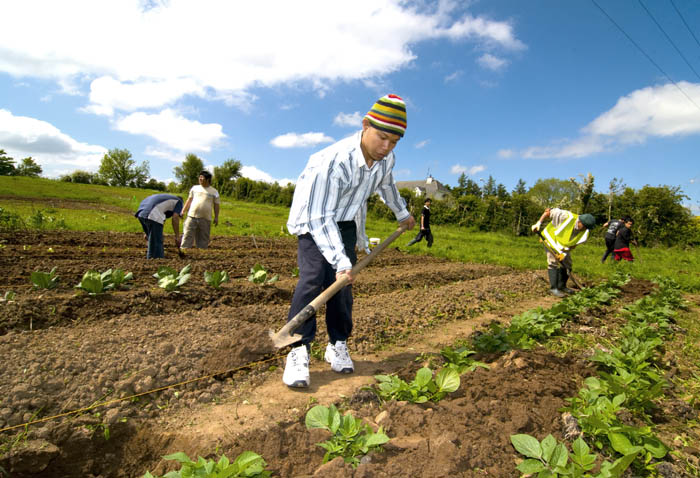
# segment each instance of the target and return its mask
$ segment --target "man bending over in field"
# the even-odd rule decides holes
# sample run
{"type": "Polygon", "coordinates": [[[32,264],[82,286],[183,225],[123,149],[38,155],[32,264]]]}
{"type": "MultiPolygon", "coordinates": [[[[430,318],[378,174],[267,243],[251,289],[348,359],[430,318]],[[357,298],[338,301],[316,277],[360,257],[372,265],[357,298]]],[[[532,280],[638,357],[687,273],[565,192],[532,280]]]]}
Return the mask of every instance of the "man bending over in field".
{"type": "MultiPolygon", "coordinates": [[[[352,283],[351,269],[356,261],[355,245],[366,251],[369,243],[365,232],[366,202],[370,195],[377,191],[394,213],[398,221],[409,229],[413,228],[415,223],[397,189],[392,174],[395,158],[392,151],[405,132],[406,124],[405,102],[397,95],[386,95],[378,100],[364,118],[361,131],[312,155],[297,182],[287,226],[290,233],[298,236],[298,256],[299,280],[295,289],[288,318],[292,319],[325,289],[345,273],[351,282],[326,303],[326,322],[329,340],[325,353],[325,361],[330,362],[332,371],[351,374],[355,369],[346,345],[352,329],[352,283]]],[[[288,387],[308,387],[310,383],[309,366],[309,344],[313,341],[316,331],[316,317],[314,316],[296,330],[304,338],[293,346],[287,357],[283,380],[288,387]]]]}
{"type": "Polygon", "coordinates": [[[541,233],[541,237],[545,242],[545,248],[547,253],[548,273],[550,285],[550,292],[557,297],[563,297],[576,291],[565,287],[572,267],[571,252],[576,246],[585,242],[588,238],[590,229],[595,226],[595,218],[590,214],[577,215],[569,211],[557,208],[547,208],[541,216],[537,223],[532,226],[532,231],[540,232],[542,221],[550,217],[551,221],[541,233]]]}
{"type": "Polygon", "coordinates": [[[148,242],[147,257],[149,259],[164,258],[163,233],[164,222],[172,216],[172,225],[175,236],[175,245],[179,248],[180,244],[179,225],[183,203],[180,197],[168,194],[157,194],[146,197],[141,203],[135,215],[140,221],[148,242]]]}

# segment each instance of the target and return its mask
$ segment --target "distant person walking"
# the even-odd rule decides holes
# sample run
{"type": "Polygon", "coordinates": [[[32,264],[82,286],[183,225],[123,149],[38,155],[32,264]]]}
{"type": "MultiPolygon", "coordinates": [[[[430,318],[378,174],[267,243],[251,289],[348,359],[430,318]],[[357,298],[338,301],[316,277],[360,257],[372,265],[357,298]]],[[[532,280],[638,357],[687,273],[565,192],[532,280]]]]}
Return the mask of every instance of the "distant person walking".
{"type": "Polygon", "coordinates": [[[179,248],[181,239],[179,233],[179,224],[183,207],[183,203],[182,198],[168,194],[157,194],[146,197],[141,203],[135,215],[139,220],[141,224],[148,242],[147,259],[153,259],[164,258],[163,231],[164,224],[167,219],[172,217],[172,225],[175,236],[175,245],[179,248]]]}
{"type": "MultiPolygon", "coordinates": [[[[362,130],[312,155],[297,181],[287,225],[288,231],[298,237],[298,253],[299,279],[294,292],[287,320],[292,319],[323,291],[345,275],[350,282],[326,303],[326,328],[329,339],[324,356],[333,371],[340,373],[352,373],[355,369],[346,344],[352,330],[352,268],[356,261],[356,247],[364,250],[368,248],[365,226],[367,200],[376,191],[393,212],[398,222],[410,229],[414,227],[415,223],[398,191],[392,173],[396,160],[393,149],[404,134],[407,123],[405,102],[397,95],[386,95],[377,101],[363,119],[362,130]]],[[[282,380],[289,387],[304,388],[310,385],[309,362],[309,348],[316,335],[316,316],[314,315],[295,331],[302,337],[288,353],[282,380]]]]}
{"type": "Polygon", "coordinates": [[[614,247],[614,256],[616,261],[623,259],[630,262],[634,261],[634,258],[629,247],[630,243],[631,242],[637,246],[636,240],[632,239],[632,231],[631,229],[634,222],[631,218],[626,217],[623,223],[617,232],[614,247]]]}
{"type": "Polygon", "coordinates": [[[420,230],[416,236],[406,245],[409,246],[421,241],[425,236],[427,243],[427,247],[431,247],[433,243],[433,236],[431,232],[430,225],[430,213],[431,199],[427,198],[424,202],[424,206],[421,213],[420,230]]]}
{"type": "Polygon", "coordinates": [[[621,217],[620,219],[616,219],[610,220],[603,224],[603,227],[607,229],[604,237],[606,246],[606,250],[601,260],[601,263],[604,263],[606,259],[609,255],[613,253],[616,238],[618,229],[623,225],[624,221],[621,217]]]}
{"type": "Polygon", "coordinates": [[[548,273],[550,285],[550,292],[557,297],[563,297],[567,294],[575,293],[575,291],[566,287],[570,272],[572,268],[571,250],[588,239],[589,232],[595,225],[595,218],[589,214],[578,215],[566,210],[557,208],[547,208],[541,216],[537,223],[531,226],[532,231],[539,233],[544,220],[549,218],[550,222],[541,232],[541,236],[544,241],[547,255],[548,273]]]}
{"type": "Polygon", "coordinates": [[[213,223],[217,227],[220,208],[220,197],[218,191],[211,186],[212,175],[209,171],[205,170],[200,172],[198,179],[199,184],[194,186],[190,189],[188,197],[183,209],[183,217],[186,217],[183,227],[182,249],[191,248],[195,243],[197,248],[204,249],[208,248],[210,240],[210,234],[212,219],[212,210],[214,214],[213,223]]]}

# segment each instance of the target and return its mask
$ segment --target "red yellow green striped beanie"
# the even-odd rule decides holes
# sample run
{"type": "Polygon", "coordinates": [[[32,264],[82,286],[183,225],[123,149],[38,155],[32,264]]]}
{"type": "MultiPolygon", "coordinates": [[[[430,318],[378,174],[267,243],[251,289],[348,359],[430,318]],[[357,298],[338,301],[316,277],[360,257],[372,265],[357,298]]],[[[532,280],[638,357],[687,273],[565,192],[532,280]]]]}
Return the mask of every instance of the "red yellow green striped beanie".
{"type": "Polygon", "coordinates": [[[365,116],[373,127],[382,131],[403,137],[407,126],[407,119],[405,103],[401,97],[392,94],[388,94],[379,99],[365,116]]]}

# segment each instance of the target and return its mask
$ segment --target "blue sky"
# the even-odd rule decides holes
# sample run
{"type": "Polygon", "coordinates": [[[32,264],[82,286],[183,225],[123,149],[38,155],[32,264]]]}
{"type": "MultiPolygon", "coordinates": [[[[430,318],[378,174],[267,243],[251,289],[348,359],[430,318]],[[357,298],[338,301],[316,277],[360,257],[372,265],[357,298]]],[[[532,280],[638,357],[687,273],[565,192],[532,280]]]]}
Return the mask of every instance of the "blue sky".
{"type": "Polygon", "coordinates": [[[386,93],[396,93],[407,101],[409,129],[397,147],[396,180],[416,180],[430,175],[453,187],[462,171],[476,181],[492,176],[511,190],[520,178],[530,187],[540,178],[566,178],[593,173],[598,191],[605,192],[614,176],[633,188],[662,185],[679,186],[689,198],[685,203],[700,215],[700,3],[693,0],[613,0],[349,1],[314,0],[298,1],[83,0],[47,1],[1,2],[3,34],[0,38],[0,147],[17,160],[31,155],[51,178],[78,169],[95,170],[107,149],[127,148],[138,163],[148,160],[152,177],[168,182],[187,153],[197,154],[210,168],[232,157],[244,164],[244,175],[259,180],[295,181],[311,153],[354,132],[375,100],[386,93]],[[622,28],[621,32],[598,5],[622,28]]]}

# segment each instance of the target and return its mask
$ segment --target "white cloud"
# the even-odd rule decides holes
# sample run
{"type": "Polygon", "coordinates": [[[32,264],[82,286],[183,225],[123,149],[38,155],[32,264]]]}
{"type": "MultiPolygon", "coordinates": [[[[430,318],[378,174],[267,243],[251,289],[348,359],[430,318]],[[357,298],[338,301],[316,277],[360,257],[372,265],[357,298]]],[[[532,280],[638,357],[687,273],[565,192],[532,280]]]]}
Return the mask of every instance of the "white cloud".
{"type": "Polygon", "coordinates": [[[170,150],[166,148],[164,149],[156,148],[152,146],[148,146],[143,153],[149,156],[166,160],[178,163],[184,161],[185,157],[181,151],[170,150]]]}
{"type": "MultiPolygon", "coordinates": [[[[619,99],[614,107],[599,116],[581,130],[581,136],[572,140],[567,139],[555,141],[546,146],[534,146],[526,149],[520,154],[526,158],[579,158],[602,152],[616,150],[632,145],[645,143],[648,138],[692,135],[700,133],[700,109],[672,84],[667,84],[637,90],[619,99]]],[[[692,98],[700,98],[700,84],[681,82],[677,85],[692,98]]]]}
{"type": "Polygon", "coordinates": [[[452,166],[450,170],[451,174],[460,175],[464,173],[468,176],[472,176],[486,169],[485,165],[478,165],[470,167],[465,166],[458,164],[452,166]]]}
{"type": "Polygon", "coordinates": [[[331,143],[335,141],[333,138],[319,132],[309,132],[304,134],[292,133],[287,133],[273,138],[270,142],[271,145],[278,148],[296,148],[313,147],[323,143],[331,143]]]}
{"type": "Polygon", "coordinates": [[[8,110],[0,109],[0,144],[7,154],[17,160],[30,156],[43,167],[43,176],[54,176],[73,169],[96,170],[102,158],[107,151],[106,147],[79,142],[47,122],[26,116],[15,116],[8,110]]]}
{"type": "Polygon", "coordinates": [[[508,63],[507,60],[500,58],[488,53],[486,53],[477,59],[478,64],[484,68],[489,69],[495,71],[499,71],[506,67],[508,63]]]}
{"type": "Polygon", "coordinates": [[[361,127],[364,115],[357,111],[353,113],[338,113],[334,119],[332,123],[339,126],[348,127],[361,127]]]}
{"type": "Polygon", "coordinates": [[[415,144],[415,148],[417,149],[421,149],[425,147],[426,145],[430,143],[430,140],[424,140],[415,144]]]}
{"type": "Polygon", "coordinates": [[[112,115],[115,109],[126,111],[134,111],[145,108],[155,108],[170,104],[185,94],[191,94],[204,97],[204,91],[192,78],[160,81],[145,81],[138,83],[122,83],[110,77],[103,76],[92,81],[90,88],[90,105],[83,109],[96,114],[112,115]]]}
{"type": "Polygon", "coordinates": [[[39,0],[25,0],[14,2],[0,2],[0,16],[3,20],[3,34],[0,38],[0,71],[14,76],[55,80],[64,93],[74,94],[91,85],[89,110],[101,115],[120,110],[128,112],[171,105],[184,95],[196,95],[243,107],[256,99],[250,89],[302,82],[324,96],[331,90],[334,81],[373,81],[410,65],[417,55],[411,49],[420,42],[438,39],[474,42],[481,48],[517,51],[525,48],[509,22],[458,14],[458,2],[439,2],[438,6],[397,0],[360,0],[353,2],[331,2],[324,0],[309,0],[303,3],[266,0],[247,2],[178,0],[144,4],[144,0],[50,2],[39,0]],[[128,32],[114,34],[105,26],[128,25],[128,32]],[[26,35],[27,24],[40,34],[26,35]]]}
{"type": "Polygon", "coordinates": [[[197,121],[188,120],[171,109],[166,109],[157,114],[149,114],[141,112],[133,113],[125,117],[115,120],[114,125],[115,129],[133,134],[147,135],[155,139],[162,144],[179,151],[186,152],[210,152],[212,148],[223,140],[226,136],[222,131],[222,126],[215,123],[203,124],[197,121]]]}
{"type": "Polygon", "coordinates": [[[508,159],[513,157],[516,154],[514,150],[510,149],[502,149],[497,152],[498,156],[504,159],[508,159]]]}
{"type": "Polygon", "coordinates": [[[276,179],[269,174],[259,169],[254,166],[245,166],[245,165],[241,167],[241,176],[257,181],[263,181],[268,183],[272,183],[276,182],[283,186],[291,183],[295,183],[295,180],[287,179],[288,178],[276,179]]]}
{"type": "Polygon", "coordinates": [[[516,38],[511,24],[507,22],[500,22],[492,21],[479,17],[466,16],[461,20],[456,22],[447,29],[436,29],[436,37],[443,36],[453,39],[472,39],[483,43],[488,47],[493,48],[497,46],[514,51],[522,50],[526,49],[526,45],[516,38]]]}
{"type": "Polygon", "coordinates": [[[449,83],[455,81],[461,77],[463,73],[461,70],[458,70],[449,75],[447,75],[444,79],[444,83],[449,83]]]}

